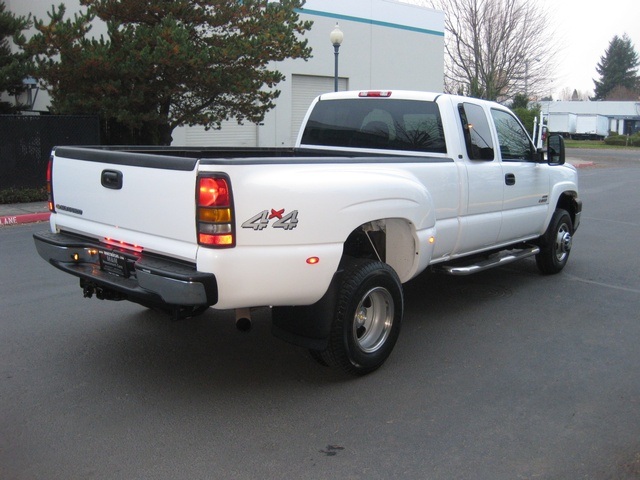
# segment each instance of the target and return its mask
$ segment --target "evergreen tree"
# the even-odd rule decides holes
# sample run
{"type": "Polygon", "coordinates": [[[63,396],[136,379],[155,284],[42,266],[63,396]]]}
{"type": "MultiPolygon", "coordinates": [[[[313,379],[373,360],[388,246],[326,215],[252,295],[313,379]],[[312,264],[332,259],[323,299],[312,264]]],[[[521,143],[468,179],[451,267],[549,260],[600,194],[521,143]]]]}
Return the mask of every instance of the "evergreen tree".
{"type": "MultiPolygon", "coordinates": [[[[12,53],[11,40],[14,37],[19,43],[22,39],[22,31],[26,29],[30,26],[30,22],[29,18],[23,17],[17,17],[6,10],[5,2],[0,0],[0,93],[6,92],[10,95],[16,95],[22,92],[24,88],[22,81],[28,74],[30,66],[27,55],[23,52],[12,53]]],[[[13,113],[25,106],[15,106],[9,102],[0,102],[0,113],[13,113]]]]}
{"type": "Polygon", "coordinates": [[[517,93],[514,97],[510,107],[512,109],[522,108],[527,109],[529,104],[529,100],[528,96],[522,93],[517,93]]]}
{"type": "Polygon", "coordinates": [[[637,72],[637,69],[640,64],[639,58],[629,37],[625,33],[622,38],[614,36],[604,54],[597,65],[596,70],[600,76],[600,80],[594,80],[595,88],[595,92],[594,100],[605,100],[610,93],[617,87],[622,87],[634,91],[640,87],[640,83],[637,72]]]}
{"type": "Polygon", "coordinates": [[[36,58],[39,78],[45,82],[51,95],[53,112],[63,114],[100,113],[103,127],[103,142],[113,144],[170,144],[172,129],[184,125],[203,125],[209,128],[219,127],[222,121],[235,118],[239,121],[260,122],[279,95],[276,85],[285,78],[279,71],[269,68],[271,63],[290,58],[307,59],[312,53],[301,36],[311,27],[311,22],[301,22],[296,11],[305,0],[282,0],[275,2],[264,0],[80,0],[86,11],[66,20],[64,4],[50,11],[48,24],[39,19],[34,23],[38,32],[30,41],[27,48],[36,58]],[[91,22],[96,18],[105,22],[108,30],[107,38],[90,36],[91,22]]]}

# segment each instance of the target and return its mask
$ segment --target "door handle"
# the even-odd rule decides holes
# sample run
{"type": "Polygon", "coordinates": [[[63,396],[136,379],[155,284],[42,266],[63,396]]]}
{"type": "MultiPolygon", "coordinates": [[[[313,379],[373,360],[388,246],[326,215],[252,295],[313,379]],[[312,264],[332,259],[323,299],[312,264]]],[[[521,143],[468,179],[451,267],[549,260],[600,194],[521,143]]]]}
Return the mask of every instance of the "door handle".
{"type": "Polygon", "coordinates": [[[509,186],[515,185],[516,181],[516,179],[515,174],[509,173],[505,175],[505,184],[509,186]]]}
{"type": "Polygon", "coordinates": [[[123,185],[123,176],[122,172],[115,170],[104,170],[101,174],[101,183],[105,188],[114,189],[121,189],[123,185]]]}

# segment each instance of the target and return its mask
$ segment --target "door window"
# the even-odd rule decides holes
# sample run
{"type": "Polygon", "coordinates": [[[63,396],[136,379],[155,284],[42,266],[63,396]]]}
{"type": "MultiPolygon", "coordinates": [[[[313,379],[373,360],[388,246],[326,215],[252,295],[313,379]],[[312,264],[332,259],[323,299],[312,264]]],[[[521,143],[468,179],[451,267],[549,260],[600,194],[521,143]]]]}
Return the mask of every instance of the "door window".
{"type": "Polygon", "coordinates": [[[534,152],[532,143],[528,135],[518,120],[511,114],[502,110],[492,109],[492,115],[496,128],[500,145],[500,150],[503,161],[531,161],[534,157],[534,152]]]}

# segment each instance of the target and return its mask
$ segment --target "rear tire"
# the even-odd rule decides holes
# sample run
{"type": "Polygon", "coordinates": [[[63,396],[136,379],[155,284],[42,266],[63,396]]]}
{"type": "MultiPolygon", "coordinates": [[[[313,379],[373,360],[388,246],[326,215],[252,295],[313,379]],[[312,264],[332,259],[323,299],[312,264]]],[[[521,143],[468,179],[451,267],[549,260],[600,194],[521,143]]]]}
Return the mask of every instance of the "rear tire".
{"type": "Polygon", "coordinates": [[[403,298],[401,282],[393,269],[382,262],[364,259],[350,259],[344,273],[332,323],[328,347],[323,351],[313,351],[312,356],[321,363],[337,367],[350,374],[357,375],[365,375],[379,368],[386,360],[393,349],[399,335],[403,313],[403,298]]]}
{"type": "Polygon", "coordinates": [[[536,262],[539,269],[543,274],[555,274],[560,272],[565,266],[568,260],[572,245],[573,226],[571,218],[568,212],[562,209],[556,209],[546,232],[540,239],[539,243],[541,252],[536,255],[536,262]]]}

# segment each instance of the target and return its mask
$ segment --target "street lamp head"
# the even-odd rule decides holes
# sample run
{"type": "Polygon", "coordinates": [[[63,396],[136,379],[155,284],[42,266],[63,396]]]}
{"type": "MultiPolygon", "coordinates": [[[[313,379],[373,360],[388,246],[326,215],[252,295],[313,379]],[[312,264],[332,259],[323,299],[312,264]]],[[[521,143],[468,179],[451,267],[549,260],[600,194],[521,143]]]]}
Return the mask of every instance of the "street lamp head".
{"type": "Polygon", "coordinates": [[[331,31],[330,36],[330,40],[333,45],[339,47],[344,39],[344,35],[339,26],[337,22],[335,28],[331,31]]]}

